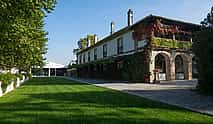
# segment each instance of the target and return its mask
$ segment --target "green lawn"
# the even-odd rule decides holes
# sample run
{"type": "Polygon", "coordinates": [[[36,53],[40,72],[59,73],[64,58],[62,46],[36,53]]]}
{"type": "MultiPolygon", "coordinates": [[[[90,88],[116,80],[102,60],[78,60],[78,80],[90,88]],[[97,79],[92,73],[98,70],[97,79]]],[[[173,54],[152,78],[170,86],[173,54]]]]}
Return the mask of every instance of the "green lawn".
{"type": "Polygon", "coordinates": [[[60,78],[34,78],[21,87],[10,93],[0,98],[0,124],[17,124],[15,123],[24,124],[92,124],[159,124],[169,124],[208,124],[213,123],[213,117],[208,116],[199,114],[175,107],[155,102],[138,97],[115,91],[108,89],[98,87],[91,85],[83,84],[67,80],[60,78]]]}

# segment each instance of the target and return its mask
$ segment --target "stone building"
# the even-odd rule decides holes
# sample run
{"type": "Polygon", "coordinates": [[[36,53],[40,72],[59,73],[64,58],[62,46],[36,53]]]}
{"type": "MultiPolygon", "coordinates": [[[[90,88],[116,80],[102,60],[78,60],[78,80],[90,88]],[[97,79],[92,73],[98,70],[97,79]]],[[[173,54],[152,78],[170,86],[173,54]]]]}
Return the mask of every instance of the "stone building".
{"type": "Polygon", "coordinates": [[[94,35],[94,41],[88,40],[85,47],[80,49],[76,52],[77,60],[77,65],[71,67],[77,68],[78,76],[85,77],[122,79],[129,80],[141,81],[150,82],[154,82],[160,80],[191,80],[192,76],[193,68],[193,54],[191,49],[193,41],[193,36],[195,32],[200,30],[200,25],[195,24],[171,19],[159,16],[150,15],[135,23],[133,23],[133,11],[130,9],[127,14],[127,26],[120,30],[115,33],[115,23],[113,22],[109,25],[111,26],[110,35],[99,41],[96,35],[94,35]],[[90,42],[94,43],[92,46],[90,42]]]}

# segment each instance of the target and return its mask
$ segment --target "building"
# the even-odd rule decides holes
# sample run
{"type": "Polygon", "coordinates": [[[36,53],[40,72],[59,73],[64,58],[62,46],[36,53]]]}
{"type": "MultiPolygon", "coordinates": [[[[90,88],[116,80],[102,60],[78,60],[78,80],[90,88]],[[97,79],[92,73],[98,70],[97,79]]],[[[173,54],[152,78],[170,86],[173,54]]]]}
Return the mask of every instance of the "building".
{"type": "Polygon", "coordinates": [[[66,69],[67,67],[61,64],[59,64],[52,62],[47,61],[46,63],[45,61],[45,65],[41,68],[40,67],[32,68],[32,74],[35,76],[49,76],[47,77],[56,76],[64,76],[66,73],[66,69]]]}
{"type": "Polygon", "coordinates": [[[200,30],[200,25],[190,23],[166,18],[160,16],[150,15],[135,23],[133,23],[133,12],[130,8],[127,15],[128,15],[127,19],[128,25],[124,28],[116,32],[114,28],[114,22],[110,23],[111,28],[110,35],[101,40],[98,41],[95,34],[94,42],[92,42],[96,44],[91,45],[90,40],[86,43],[86,47],[77,49],[79,50],[76,52],[77,60],[77,65],[73,66],[77,69],[78,77],[102,78],[121,79],[136,81],[153,82],[160,80],[192,80],[192,72],[197,72],[192,70],[193,62],[193,56],[191,48],[193,41],[193,33],[200,30]]]}

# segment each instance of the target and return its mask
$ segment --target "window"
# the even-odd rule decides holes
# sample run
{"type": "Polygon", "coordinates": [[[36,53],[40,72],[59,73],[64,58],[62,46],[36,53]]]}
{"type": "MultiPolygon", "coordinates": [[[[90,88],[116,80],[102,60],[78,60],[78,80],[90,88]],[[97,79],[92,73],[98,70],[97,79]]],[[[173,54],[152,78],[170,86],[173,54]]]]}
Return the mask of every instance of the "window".
{"type": "Polygon", "coordinates": [[[83,56],[83,63],[85,63],[85,53],[83,56]]]}
{"type": "Polygon", "coordinates": [[[90,52],[88,52],[88,62],[90,62],[90,52]]]}
{"type": "Polygon", "coordinates": [[[136,41],[137,43],[136,49],[144,48],[147,44],[147,41],[144,39],[140,41],[136,41]]]}
{"type": "Polygon", "coordinates": [[[95,48],[94,51],[94,60],[97,60],[97,48],[95,48]]]}
{"type": "Polygon", "coordinates": [[[107,57],[107,44],[106,44],[104,45],[103,46],[103,57],[107,57]]]}
{"type": "Polygon", "coordinates": [[[119,54],[123,53],[123,38],[119,38],[118,40],[117,38],[117,53],[119,54]]]}

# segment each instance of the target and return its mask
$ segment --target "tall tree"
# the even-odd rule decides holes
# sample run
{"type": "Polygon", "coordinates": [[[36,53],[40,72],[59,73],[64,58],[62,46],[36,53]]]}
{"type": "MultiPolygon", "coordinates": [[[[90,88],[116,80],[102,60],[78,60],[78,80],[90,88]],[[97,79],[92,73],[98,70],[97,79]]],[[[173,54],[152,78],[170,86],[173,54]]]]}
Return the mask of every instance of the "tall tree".
{"type": "Polygon", "coordinates": [[[39,66],[43,65],[43,54],[45,54],[47,50],[46,48],[47,38],[46,39],[47,32],[43,30],[44,23],[43,19],[47,14],[53,10],[56,4],[56,0],[29,0],[25,1],[21,0],[0,0],[0,38],[0,67],[2,68],[9,69],[15,67],[24,70],[28,70],[32,66],[39,66]]]}
{"type": "Polygon", "coordinates": [[[213,6],[210,12],[205,19],[201,22],[202,26],[201,31],[197,33],[194,44],[193,45],[193,51],[195,54],[197,62],[199,74],[199,82],[198,87],[200,90],[200,91],[208,93],[213,93],[213,80],[212,76],[213,72],[213,34],[213,6]]]}

